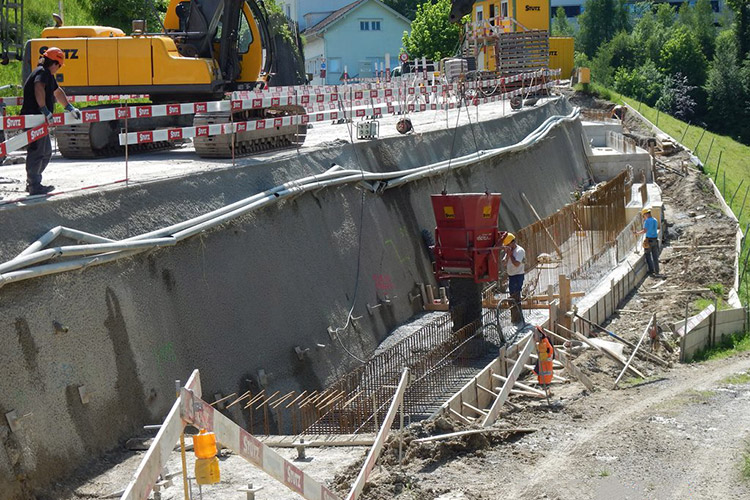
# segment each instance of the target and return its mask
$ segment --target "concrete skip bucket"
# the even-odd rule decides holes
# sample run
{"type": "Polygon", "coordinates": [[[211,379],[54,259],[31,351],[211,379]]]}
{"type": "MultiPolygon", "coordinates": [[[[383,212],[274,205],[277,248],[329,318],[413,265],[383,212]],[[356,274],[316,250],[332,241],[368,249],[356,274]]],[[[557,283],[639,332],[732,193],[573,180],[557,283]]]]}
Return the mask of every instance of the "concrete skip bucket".
{"type": "Polygon", "coordinates": [[[431,194],[431,199],[436,222],[435,237],[435,244],[432,248],[435,256],[435,273],[438,280],[453,278],[471,278],[477,283],[495,281],[498,276],[499,254],[502,240],[507,233],[497,229],[501,195],[497,193],[479,193],[445,194],[431,194]]]}

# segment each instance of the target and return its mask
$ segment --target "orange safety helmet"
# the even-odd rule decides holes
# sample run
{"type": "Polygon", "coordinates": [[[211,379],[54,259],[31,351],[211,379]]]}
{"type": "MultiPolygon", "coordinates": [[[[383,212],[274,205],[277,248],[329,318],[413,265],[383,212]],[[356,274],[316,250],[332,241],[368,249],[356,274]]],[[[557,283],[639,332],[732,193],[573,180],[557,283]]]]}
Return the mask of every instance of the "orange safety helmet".
{"type": "Polygon", "coordinates": [[[50,47],[41,55],[51,60],[58,62],[62,66],[64,65],[65,55],[63,51],[59,48],[55,47],[50,47]]]}

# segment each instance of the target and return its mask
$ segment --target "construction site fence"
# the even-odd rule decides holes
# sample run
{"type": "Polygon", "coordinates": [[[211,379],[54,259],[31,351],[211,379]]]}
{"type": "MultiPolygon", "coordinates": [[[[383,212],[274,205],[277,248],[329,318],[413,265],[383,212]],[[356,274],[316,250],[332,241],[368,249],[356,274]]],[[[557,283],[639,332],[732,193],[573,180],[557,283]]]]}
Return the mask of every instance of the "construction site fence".
{"type": "Polygon", "coordinates": [[[540,92],[555,85],[551,78],[559,77],[559,72],[546,70],[519,75],[512,79],[498,79],[502,84],[502,94],[489,96],[476,92],[467,101],[465,91],[473,85],[488,86],[497,82],[468,82],[457,84],[405,87],[358,89],[336,86],[329,92],[297,93],[285,96],[268,93],[236,94],[241,99],[164,105],[138,105],[99,109],[84,109],[79,120],[70,113],[54,114],[49,125],[42,115],[6,116],[0,120],[2,130],[26,130],[0,144],[0,159],[50,134],[50,127],[118,120],[138,119],[213,112],[256,110],[271,107],[296,107],[302,114],[197,127],[181,127],[120,134],[120,145],[177,140],[195,137],[220,135],[292,125],[302,125],[318,121],[375,117],[391,114],[417,113],[432,110],[448,110],[470,105],[476,106],[540,92]],[[521,82],[521,87],[509,91],[504,85],[513,82],[521,82]],[[526,79],[530,84],[524,87],[526,79]]]}

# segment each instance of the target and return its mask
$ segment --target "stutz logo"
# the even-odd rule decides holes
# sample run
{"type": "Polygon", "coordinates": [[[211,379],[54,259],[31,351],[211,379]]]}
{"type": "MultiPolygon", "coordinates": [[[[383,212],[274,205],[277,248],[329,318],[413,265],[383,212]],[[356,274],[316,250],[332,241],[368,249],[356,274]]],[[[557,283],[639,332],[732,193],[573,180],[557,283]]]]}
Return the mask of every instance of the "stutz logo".
{"type": "Polygon", "coordinates": [[[30,142],[33,142],[43,136],[46,135],[46,128],[44,125],[42,128],[36,129],[32,129],[29,134],[30,140],[30,142]]]}
{"type": "Polygon", "coordinates": [[[9,117],[6,120],[5,128],[9,129],[13,129],[22,128],[23,126],[23,122],[21,118],[9,117]]]}
{"type": "Polygon", "coordinates": [[[539,11],[541,10],[540,6],[536,6],[526,5],[525,8],[526,11],[539,11]]]}

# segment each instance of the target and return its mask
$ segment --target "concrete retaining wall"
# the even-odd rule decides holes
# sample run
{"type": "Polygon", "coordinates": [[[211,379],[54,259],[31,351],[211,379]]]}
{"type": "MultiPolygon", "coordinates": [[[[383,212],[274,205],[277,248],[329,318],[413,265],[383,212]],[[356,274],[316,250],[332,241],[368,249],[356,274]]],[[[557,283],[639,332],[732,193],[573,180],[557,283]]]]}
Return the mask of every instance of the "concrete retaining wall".
{"type": "Polygon", "coordinates": [[[744,308],[738,308],[722,310],[716,310],[714,305],[709,305],[708,307],[696,315],[688,318],[686,330],[684,320],[675,324],[676,334],[680,340],[680,362],[689,362],[700,351],[722,342],[724,336],[745,331],[748,327],[748,311],[744,308]]]}
{"type": "MultiPolygon", "coordinates": [[[[389,331],[419,310],[407,297],[416,282],[434,282],[430,261],[420,234],[435,229],[429,195],[446,189],[450,192],[503,192],[500,227],[513,230],[535,221],[518,194],[524,191],[543,218],[568,202],[575,185],[587,176],[579,122],[560,125],[548,138],[527,151],[479,163],[445,176],[413,183],[377,196],[346,186],[309,194],[250,215],[173,247],[90,269],[7,285],[0,290],[0,316],[5,342],[0,358],[0,413],[30,414],[17,433],[0,424],[0,499],[21,498],[137,432],[142,424],[161,420],[174,399],[174,379],[186,378],[194,368],[200,368],[205,394],[258,391],[260,369],[266,373],[268,391],[317,390],[358,362],[345,351],[366,358],[389,331]],[[326,329],[343,325],[356,295],[354,314],[363,318],[333,340],[326,329]],[[393,298],[393,308],[379,307],[371,317],[365,304],[374,304],[386,294],[393,298]],[[306,360],[300,362],[293,348],[311,349],[306,360]],[[79,398],[80,385],[92,396],[86,405],[79,398]],[[67,332],[55,331],[53,321],[67,327],[67,332]]],[[[474,151],[475,139],[482,150],[517,142],[549,117],[570,112],[566,101],[558,101],[499,120],[463,128],[352,145],[337,145],[269,164],[249,159],[236,168],[217,170],[182,178],[4,211],[0,223],[0,256],[6,261],[51,227],[63,225],[118,239],[152,230],[230,203],[292,178],[328,169],[332,163],[374,171],[404,169],[448,158],[455,133],[454,157],[474,151]]]]}

